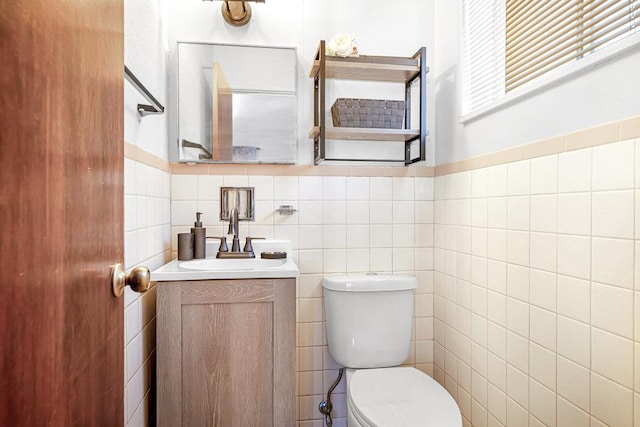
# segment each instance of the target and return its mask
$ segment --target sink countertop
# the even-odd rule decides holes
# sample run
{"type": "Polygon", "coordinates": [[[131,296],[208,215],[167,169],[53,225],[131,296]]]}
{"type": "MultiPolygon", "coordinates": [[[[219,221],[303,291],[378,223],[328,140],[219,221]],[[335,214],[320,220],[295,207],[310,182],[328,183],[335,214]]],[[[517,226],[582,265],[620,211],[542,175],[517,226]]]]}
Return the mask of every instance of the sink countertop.
{"type": "MultiPolygon", "coordinates": [[[[260,253],[264,251],[282,251],[287,252],[287,258],[284,264],[272,267],[249,269],[228,269],[206,270],[197,270],[180,267],[181,263],[186,262],[175,259],[155,270],[151,272],[151,281],[178,281],[201,280],[232,279],[288,278],[295,278],[299,277],[299,270],[295,262],[291,257],[291,243],[284,241],[254,241],[253,243],[256,259],[260,259],[260,253]]],[[[213,246],[207,244],[207,253],[210,255],[205,259],[214,259],[218,250],[212,250],[213,246]]]]}

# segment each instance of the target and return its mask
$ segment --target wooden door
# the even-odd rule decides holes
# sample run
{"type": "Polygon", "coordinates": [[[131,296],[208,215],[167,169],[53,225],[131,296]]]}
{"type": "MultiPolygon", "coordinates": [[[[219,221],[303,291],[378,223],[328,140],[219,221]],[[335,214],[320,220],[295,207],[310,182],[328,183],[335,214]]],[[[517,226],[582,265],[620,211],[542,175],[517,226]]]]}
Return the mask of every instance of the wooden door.
{"type": "Polygon", "coordinates": [[[0,11],[0,426],[83,426],[100,425],[117,426],[123,424],[123,301],[112,296],[109,278],[111,264],[123,260],[123,0],[3,0],[0,11]]]}

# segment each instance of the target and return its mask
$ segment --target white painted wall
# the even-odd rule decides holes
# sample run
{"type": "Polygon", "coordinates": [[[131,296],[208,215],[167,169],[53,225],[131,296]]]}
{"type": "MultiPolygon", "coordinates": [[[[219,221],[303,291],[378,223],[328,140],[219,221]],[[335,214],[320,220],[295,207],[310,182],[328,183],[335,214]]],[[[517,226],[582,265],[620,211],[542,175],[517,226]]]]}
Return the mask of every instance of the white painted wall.
{"type": "Polygon", "coordinates": [[[166,0],[127,0],[124,2],[125,10],[125,64],[160,103],[165,107],[166,113],[161,115],[152,115],[141,118],[138,114],[136,108],[138,103],[148,104],[147,100],[125,80],[125,100],[124,104],[125,116],[124,138],[126,142],[136,145],[149,152],[163,159],[168,159],[167,120],[168,114],[172,109],[167,98],[167,72],[166,55],[168,48],[166,26],[166,0]]]}
{"type": "MultiPolygon", "coordinates": [[[[199,0],[168,0],[168,26],[169,52],[168,65],[170,106],[176,102],[176,41],[191,41],[238,44],[295,47],[298,51],[299,70],[298,74],[299,102],[298,121],[298,163],[309,164],[313,163],[313,141],[307,137],[313,123],[313,81],[307,76],[320,39],[328,40],[337,33],[346,33],[358,39],[360,53],[371,55],[412,56],[421,46],[428,46],[428,64],[432,66],[432,59],[429,55],[434,46],[433,0],[399,0],[392,2],[361,0],[270,0],[265,3],[252,3],[253,17],[249,24],[239,28],[231,27],[224,22],[220,10],[222,3],[218,1],[211,2],[199,0]]],[[[176,113],[169,111],[169,123],[170,159],[175,160],[177,156],[176,145],[177,138],[176,113]]],[[[352,91],[336,92],[334,96],[379,98],[381,94],[370,86],[360,87],[356,94],[352,91]]],[[[434,92],[428,88],[427,127],[432,130],[434,122],[434,92]]],[[[433,135],[428,139],[427,164],[433,164],[433,135]]],[[[381,149],[370,144],[360,146],[368,150],[381,149]]],[[[433,81],[429,76],[428,85],[433,81]]]]}
{"type": "Polygon", "coordinates": [[[435,66],[433,72],[436,102],[435,125],[437,131],[436,164],[443,164],[496,151],[626,118],[640,114],[640,103],[637,98],[640,91],[640,49],[573,76],[534,95],[464,124],[459,123],[459,104],[462,75],[460,56],[460,1],[435,0],[435,66]]]}

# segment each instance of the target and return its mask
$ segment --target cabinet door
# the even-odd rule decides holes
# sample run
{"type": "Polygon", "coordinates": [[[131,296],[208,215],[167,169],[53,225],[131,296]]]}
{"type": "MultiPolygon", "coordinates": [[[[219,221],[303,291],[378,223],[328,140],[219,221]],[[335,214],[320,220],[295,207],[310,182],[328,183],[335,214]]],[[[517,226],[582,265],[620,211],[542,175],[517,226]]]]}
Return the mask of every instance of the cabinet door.
{"type": "Polygon", "coordinates": [[[295,350],[295,279],[262,280],[247,280],[175,282],[160,283],[158,294],[158,426],[285,426],[294,424],[295,350]]]}

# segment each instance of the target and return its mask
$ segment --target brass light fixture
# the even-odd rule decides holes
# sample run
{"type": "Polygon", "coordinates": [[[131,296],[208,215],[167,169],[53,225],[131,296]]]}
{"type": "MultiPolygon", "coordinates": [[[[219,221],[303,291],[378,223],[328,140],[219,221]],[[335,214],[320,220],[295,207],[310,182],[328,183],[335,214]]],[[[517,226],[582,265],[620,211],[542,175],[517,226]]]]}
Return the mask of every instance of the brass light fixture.
{"type": "Polygon", "coordinates": [[[248,3],[249,1],[263,3],[266,1],[264,0],[224,0],[221,9],[222,15],[225,21],[229,24],[237,27],[246,25],[250,21],[252,14],[251,6],[248,3]]]}

